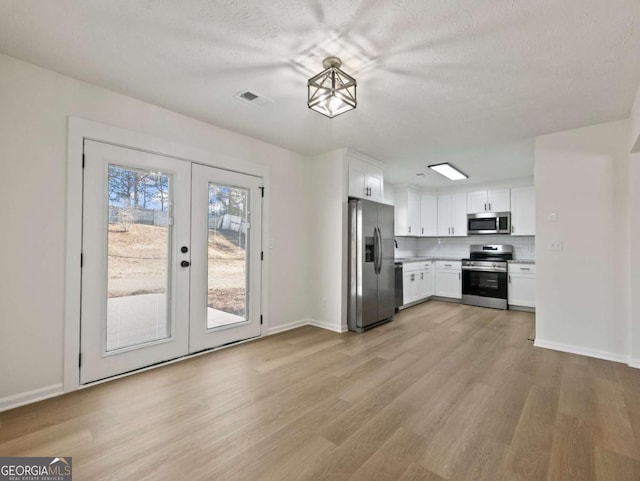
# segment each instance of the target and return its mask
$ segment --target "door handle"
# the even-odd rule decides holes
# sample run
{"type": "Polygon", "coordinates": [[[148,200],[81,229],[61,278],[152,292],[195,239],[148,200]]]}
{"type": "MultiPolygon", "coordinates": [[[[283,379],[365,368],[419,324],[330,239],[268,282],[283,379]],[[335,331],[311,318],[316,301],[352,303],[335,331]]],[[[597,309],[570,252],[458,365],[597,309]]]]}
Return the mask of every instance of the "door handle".
{"type": "Polygon", "coordinates": [[[190,266],[190,262],[185,260],[184,260],[182,261],[181,261],[180,265],[185,268],[190,266]]]}
{"type": "Polygon", "coordinates": [[[375,226],[374,231],[374,237],[375,241],[374,248],[374,270],[376,274],[381,274],[383,252],[383,248],[382,237],[381,232],[378,226],[375,226]]]}
{"type": "Polygon", "coordinates": [[[381,231],[379,227],[377,227],[378,234],[379,240],[379,247],[378,272],[380,275],[382,268],[382,264],[384,253],[384,249],[382,236],[381,231]]]}

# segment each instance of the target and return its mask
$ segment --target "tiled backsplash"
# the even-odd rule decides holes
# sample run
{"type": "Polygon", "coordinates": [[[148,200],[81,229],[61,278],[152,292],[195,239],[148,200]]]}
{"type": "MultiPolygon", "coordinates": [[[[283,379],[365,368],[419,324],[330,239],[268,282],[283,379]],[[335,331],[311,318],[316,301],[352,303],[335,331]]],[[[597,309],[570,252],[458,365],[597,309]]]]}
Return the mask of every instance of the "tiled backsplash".
{"type": "Polygon", "coordinates": [[[465,258],[469,256],[469,246],[472,244],[502,244],[513,245],[514,249],[514,259],[521,260],[535,260],[535,236],[526,236],[484,235],[482,236],[458,237],[426,238],[396,237],[398,244],[395,256],[397,258],[414,256],[441,257],[456,257],[465,258]]]}

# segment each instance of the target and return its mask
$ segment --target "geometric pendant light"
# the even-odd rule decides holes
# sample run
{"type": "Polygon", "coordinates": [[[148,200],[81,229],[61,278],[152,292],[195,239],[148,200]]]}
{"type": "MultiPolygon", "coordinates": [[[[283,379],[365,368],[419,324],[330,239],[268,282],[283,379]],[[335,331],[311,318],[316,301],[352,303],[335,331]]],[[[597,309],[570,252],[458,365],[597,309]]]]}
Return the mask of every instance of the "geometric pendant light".
{"type": "Polygon", "coordinates": [[[357,83],[355,79],[340,69],[342,62],[338,57],[326,57],[323,62],[323,66],[325,70],[308,80],[308,107],[313,110],[331,118],[356,108],[357,104],[356,91],[357,83]]]}

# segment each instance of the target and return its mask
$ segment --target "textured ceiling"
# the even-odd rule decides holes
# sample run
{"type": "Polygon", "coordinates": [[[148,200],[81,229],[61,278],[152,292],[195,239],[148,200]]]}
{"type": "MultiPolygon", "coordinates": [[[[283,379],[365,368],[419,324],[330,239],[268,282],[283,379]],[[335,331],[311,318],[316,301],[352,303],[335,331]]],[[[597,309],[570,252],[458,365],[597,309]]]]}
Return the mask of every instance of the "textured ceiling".
{"type": "Polygon", "coordinates": [[[418,181],[415,175],[429,164],[450,160],[470,175],[472,183],[532,175],[532,136],[626,117],[640,80],[640,2],[636,0],[453,0],[335,1],[287,0],[253,1],[169,0],[0,0],[0,52],[309,155],[348,146],[385,162],[388,180],[437,187],[451,184],[430,173],[418,181]],[[306,109],[306,79],[321,70],[322,58],[328,55],[341,56],[344,70],[358,78],[358,109],[331,120],[306,109]],[[262,108],[244,104],[233,96],[247,88],[273,101],[262,108]]]}

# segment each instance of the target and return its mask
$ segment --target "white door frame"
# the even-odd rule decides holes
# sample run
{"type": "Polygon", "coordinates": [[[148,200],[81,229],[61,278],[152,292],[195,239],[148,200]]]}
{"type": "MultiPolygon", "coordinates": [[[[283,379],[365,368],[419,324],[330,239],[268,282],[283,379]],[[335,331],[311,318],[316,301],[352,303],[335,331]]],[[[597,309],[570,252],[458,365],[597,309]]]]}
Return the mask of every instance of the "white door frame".
{"type": "MultiPolygon", "coordinates": [[[[75,117],[69,116],[68,123],[66,213],[65,289],[64,353],[63,386],[65,393],[93,385],[81,385],[79,361],[80,349],[80,321],[81,277],[80,258],[82,247],[83,144],[85,139],[93,140],[161,155],[169,156],[221,169],[262,177],[266,194],[263,200],[262,219],[262,240],[263,250],[268,245],[270,212],[269,207],[269,167],[264,165],[177,143],[153,136],[75,117]]],[[[261,307],[264,323],[261,327],[261,336],[267,335],[269,323],[269,274],[270,256],[266,255],[262,264],[261,283],[261,307]]]]}

